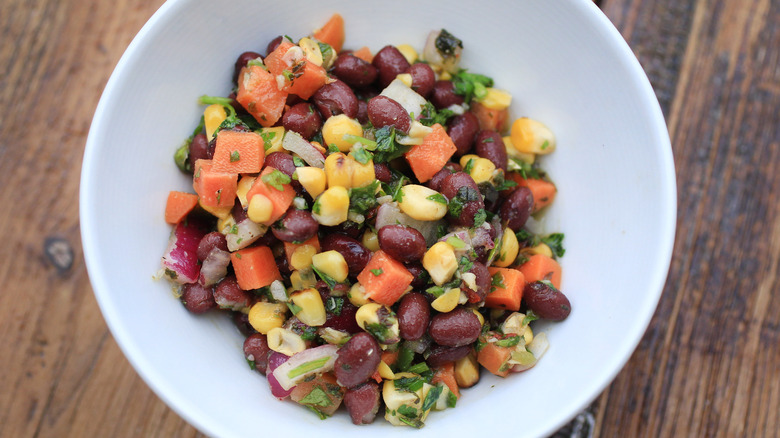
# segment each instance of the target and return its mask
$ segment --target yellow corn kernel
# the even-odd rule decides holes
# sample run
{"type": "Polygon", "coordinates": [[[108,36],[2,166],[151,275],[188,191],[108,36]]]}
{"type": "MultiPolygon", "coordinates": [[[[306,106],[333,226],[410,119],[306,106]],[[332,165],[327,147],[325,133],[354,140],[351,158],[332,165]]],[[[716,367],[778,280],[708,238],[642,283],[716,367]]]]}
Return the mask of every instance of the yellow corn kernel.
{"type": "Polygon", "coordinates": [[[322,273],[334,279],[335,281],[340,283],[345,281],[348,275],[348,265],[341,253],[334,250],[328,251],[316,254],[312,258],[312,266],[322,273]]]}
{"type": "Polygon", "coordinates": [[[438,192],[425,186],[413,184],[409,184],[401,188],[402,198],[399,203],[399,207],[401,211],[414,219],[422,221],[434,221],[443,218],[447,212],[447,201],[445,197],[438,192]]]}
{"type": "Polygon", "coordinates": [[[232,228],[236,224],[235,220],[232,215],[228,215],[227,217],[223,218],[219,218],[217,221],[217,231],[223,234],[227,234],[232,228]]]}
{"type": "Polygon", "coordinates": [[[296,270],[291,273],[290,278],[292,289],[294,291],[307,289],[315,286],[317,282],[316,276],[314,275],[313,271],[309,270],[300,271],[296,270]]]}
{"type": "Polygon", "coordinates": [[[269,349],[290,356],[306,349],[306,344],[302,337],[288,329],[279,327],[275,327],[268,332],[267,337],[267,342],[269,349]]]}
{"type": "Polygon", "coordinates": [[[439,76],[439,80],[448,80],[452,79],[452,75],[448,72],[447,71],[443,71],[439,76]]]}
{"type": "Polygon", "coordinates": [[[341,186],[336,186],[328,189],[319,196],[313,205],[312,212],[313,217],[321,224],[327,226],[335,226],[347,220],[349,205],[349,195],[347,189],[341,186]]]}
{"type": "Polygon", "coordinates": [[[317,289],[311,288],[293,293],[290,297],[291,301],[301,309],[294,315],[302,322],[307,325],[314,327],[320,326],[324,324],[326,320],[326,313],[323,301],[317,289]]]}
{"type": "Polygon", "coordinates": [[[457,269],[458,265],[456,257],[454,252],[454,248],[449,244],[445,242],[437,242],[427,250],[423,257],[422,263],[436,285],[440,286],[450,280],[450,279],[457,269]]]}
{"type": "Polygon", "coordinates": [[[497,110],[503,110],[507,108],[511,105],[512,95],[506,91],[489,87],[488,86],[486,95],[479,102],[488,109],[497,110]]]}
{"type": "Polygon", "coordinates": [[[226,219],[231,216],[231,212],[232,208],[231,206],[218,207],[206,206],[199,200],[200,207],[214,216],[220,219],[226,219]]]}
{"type": "Polygon", "coordinates": [[[539,254],[544,255],[548,257],[553,257],[552,251],[548,245],[544,243],[541,243],[533,247],[524,248],[521,252],[525,255],[534,255],[539,254]]]}
{"type": "Polygon", "coordinates": [[[251,198],[247,209],[247,217],[255,223],[262,223],[267,221],[271,218],[273,210],[273,205],[269,198],[263,195],[258,193],[251,198]]]}
{"type": "Polygon", "coordinates": [[[465,169],[470,161],[472,160],[476,160],[480,158],[478,155],[474,154],[465,154],[460,158],[459,163],[461,167],[465,169]]]}
{"type": "Polygon", "coordinates": [[[378,324],[379,322],[378,316],[377,312],[383,307],[381,304],[369,302],[368,303],[361,305],[358,309],[355,315],[356,321],[359,326],[364,329],[367,325],[372,324],[378,324]]]}
{"type": "Polygon", "coordinates": [[[445,313],[452,311],[458,304],[460,298],[461,290],[458,288],[452,288],[445,292],[431,303],[431,307],[438,311],[438,312],[445,313]]]}
{"type": "Polygon", "coordinates": [[[293,269],[298,270],[305,270],[310,268],[312,264],[312,257],[317,253],[316,246],[306,244],[298,247],[294,250],[290,257],[290,265],[293,269]]]}
{"type": "Polygon", "coordinates": [[[479,381],[479,365],[474,354],[470,352],[470,354],[460,359],[455,362],[454,372],[456,381],[459,387],[466,388],[473,386],[479,381]]]}
{"type": "Polygon", "coordinates": [[[318,66],[322,66],[323,62],[323,58],[322,53],[318,44],[310,38],[304,37],[299,40],[298,44],[302,49],[307,60],[317,65],[318,66]]]}
{"type": "Polygon", "coordinates": [[[329,146],[333,145],[343,152],[348,152],[355,142],[344,138],[345,135],[362,136],[363,134],[362,127],[358,121],[349,117],[343,113],[329,118],[323,123],[322,131],[322,135],[324,143],[329,146]]]}
{"type": "Polygon", "coordinates": [[[274,152],[283,152],[285,151],[282,146],[283,139],[285,132],[284,127],[281,126],[277,127],[265,127],[260,130],[260,135],[264,143],[265,154],[266,156],[274,152]]]}
{"type": "Polygon", "coordinates": [[[526,326],[526,328],[523,334],[524,339],[526,345],[530,344],[533,340],[534,339],[534,335],[532,330],[530,326],[526,326]]]}
{"type": "Polygon", "coordinates": [[[327,183],[326,176],[324,169],[306,166],[297,168],[295,172],[298,181],[309,194],[313,198],[315,198],[321,194],[326,188],[327,183]]]}
{"type": "Polygon", "coordinates": [[[215,132],[221,123],[227,118],[227,114],[223,106],[219,104],[213,104],[206,107],[204,111],[204,122],[206,131],[207,139],[211,140],[215,132]]]}
{"type": "Polygon", "coordinates": [[[347,188],[352,188],[352,176],[355,164],[357,164],[352,158],[340,152],[336,153],[332,153],[325,158],[324,169],[328,186],[329,187],[335,187],[339,186],[347,188]]]}
{"type": "Polygon", "coordinates": [[[319,142],[315,141],[311,141],[310,144],[313,146],[324,155],[328,152],[327,149],[322,146],[319,142]]]}
{"type": "Polygon", "coordinates": [[[485,321],[484,317],[477,309],[473,308],[472,311],[478,318],[481,326],[484,325],[485,321]]]}
{"type": "Polygon", "coordinates": [[[403,84],[410,88],[412,87],[413,81],[412,75],[407,73],[403,73],[401,74],[397,74],[396,79],[400,80],[403,84]]]}
{"type": "Polygon", "coordinates": [[[405,57],[409,64],[414,64],[418,58],[418,54],[416,50],[410,45],[406,44],[401,44],[396,47],[401,54],[405,57]]]}
{"type": "Polygon", "coordinates": [[[243,175],[238,182],[236,193],[242,207],[247,208],[248,204],[247,194],[250,189],[254,183],[256,179],[256,177],[248,175],[243,175]]]}
{"type": "Polygon", "coordinates": [[[501,267],[509,267],[515,260],[519,252],[519,244],[515,234],[511,229],[505,227],[498,256],[493,263],[494,266],[501,267]]]}
{"type": "Polygon", "coordinates": [[[485,158],[477,158],[473,163],[469,172],[469,174],[476,183],[479,184],[485,182],[490,181],[494,172],[496,168],[493,162],[485,158]]]}
{"type": "MultiPolygon", "coordinates": [[[[518,159],[528,164],[533,164],[535,160],[535,154],[531,153],[527,153],[518,151],[514,146],[511,140],[511,136],[506,136],[502,138],[508,156],[514,158],[518,159]]],[[[512,167],[514,164],[510,159],[510,166],[509,170],[513,170],[512,167]]]]}
{"type": "MultiPolygon", "coordinates": [[[[382,398],[386,407],[385,412],[385,419],[393,425],[398,426],[408,425],[401,420],[400,414],[396,413],[401,406],[407,406],[416,410],[421,407],[424,399],[422,393],[422,389],[414,392],[404,389],[395,388],[395,380],[386,379],[383,384],[382,391],[382,398]]],[[[409,374],[409,377],[419,377],[411,373],[402,373],[404,374],[409,374]]],[[[396,377],[398,377],[401,373],[396,373],[396,377]]]]}
{"type": "Polygon", "coordinates": [[[362,237],[362,243],[369,251],[374,252],[380,249],[378,242],[378,238],[377,234],[369,229],[366,229],[362,237]]]}
{"type": "Polygon", "coordinates": [[[263,334],[267,334],[272,329],[276,327],[282,327],[288,308],[286,304],[280,303],[257,302],[250,308],[248,316],[250,325],[257,331],[263,334]]]}
{"type": "Polygon", "coordinates": [[[352,166],[351,187],[358,188],[366,186],[374,182],[376,179],[373,161],[369,160],[365,165],[353,160],[352,166]]]}
{"type": "Polygon", "coordinates": [[[347,297],[351,303],[357,307],[364,305],[370,302],[368,298],[365,296],[365,292],[364,288],[361,284],[356,282],[352,286],[350,290],[347,295],[347,297]]]}
{"type": "Polygon", "coordinates": [[[511,127],[510,132],[511,142],[516,149],[521,152],[539,154],[548,154],[554,151],[556,146],[555,136],[549,128],[540,122],[532,119],[523,117],[514,121],[511,127]]]}
{"type": "Polygon", "coordinates": [[[380,363],[377,370],[380,376],[384,379],[389,379],[391,380],[395,378],[395,375],[391,369],[384,361],[380,361],[380,363]]]}

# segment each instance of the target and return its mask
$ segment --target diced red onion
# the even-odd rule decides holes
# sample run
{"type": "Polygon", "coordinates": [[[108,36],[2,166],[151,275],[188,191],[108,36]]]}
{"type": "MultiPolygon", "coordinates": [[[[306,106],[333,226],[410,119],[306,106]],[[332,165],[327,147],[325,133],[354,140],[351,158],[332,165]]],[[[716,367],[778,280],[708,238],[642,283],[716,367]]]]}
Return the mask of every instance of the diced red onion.
{"type": "Polygon", "coordinates": [[[226,235],[228,249],[232,252],[248,246],[252,244],[267,232],[268,227],[258,224],[247,218],[236,224],[235,232],[228,232],[226,235]]]}
{"type": "Polygon", "coordinates": [[[325,156],[314,146],[306,140],[299,134],[293,131],[287,131],[283,139],[282,144],[283,148],[296,154],[308,164],[313,167],[324,168],[325,156]]]}
{"type": "Polygon", "coordinates": [[[318,374],[332,370],[336,361],[338,347],[330,344],[326,344],[318,347],[307,349],[292,356],[285,362],[273,371],[273,375],[283,389],[289,390],[302,380],[311,375],[318,374]]]}
{"type": "Polygon", "coordinates": [[[206,233],[200,226],[193,221],[181,221],[174,229],[170,237],[167,248],[162,258],[162,264],[166,271],[166,275],[172,280],[181,284],[194,283],[199,278],[200,266],[198,263],[197,250],[200,241],[206,233]]]}
{"type": "Polygon", "coordinates": [[[216,247],[211,250],[206,258],[203,262],[200,270],[199,281],[200,284],[206,287],[216,284],[227,274],[227,269],[230,262],[230,253],[219,248],[216,247]]]}
{"type": "Polygon", "coordinates": [[[280,399],[283,399],[289,396],[292,391],[292,387],[285,391],[274,376],[273,371],[288,360],[289,357],[281,353],[273,352],[269,357],[266,375],[271,391],[272,395],[280,399]]]}

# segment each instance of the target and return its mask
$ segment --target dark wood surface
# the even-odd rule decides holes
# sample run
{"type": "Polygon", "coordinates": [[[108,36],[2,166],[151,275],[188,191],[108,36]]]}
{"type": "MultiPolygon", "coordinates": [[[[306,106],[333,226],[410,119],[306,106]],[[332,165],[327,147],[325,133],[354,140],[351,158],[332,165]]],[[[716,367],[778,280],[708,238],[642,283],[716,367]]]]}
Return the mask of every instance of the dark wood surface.
{"type": "MultiPolygon", "coordinates": [[[[579,419],[560,433],[612,437],[778,437],[780,429],[780,181],[780,0],[602,0],[600,6],[625,37],[647,71],[666,116],[674,150],[679,192],[678,233],[668,280],[656,314],[635,353],[618,377],[579,419]]],[[[78,188],[81,159],[91,117],[106,81],[128,43],[162,1],[6,0],[0,3],[0,114],[0,243],[0,340],[0,436],[201,436],[152,393],[122,355],[103,321],[88,282],[80,246],[78,211],[78,188]]]]}

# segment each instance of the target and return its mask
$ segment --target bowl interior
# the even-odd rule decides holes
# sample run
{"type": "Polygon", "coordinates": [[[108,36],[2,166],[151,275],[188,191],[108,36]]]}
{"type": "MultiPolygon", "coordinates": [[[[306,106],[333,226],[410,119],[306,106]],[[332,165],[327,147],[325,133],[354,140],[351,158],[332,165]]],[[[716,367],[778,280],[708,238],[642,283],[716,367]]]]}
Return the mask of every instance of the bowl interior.
{"type": "MultiPolygon", "coordinates": [[[[639,341],[656,306],[669,265],[676,213],[674,171],[668,136],[657,101],[640,66],[616,30],[590,2],[576,0],[503,2],[499,5],[462,1],[439,4],[407,0],[392,2],[333,1],[313,8],[308,1],[266,2],[235,0],[229,3],[176,0],[167,2],[140,32],[119,63],[106,88],[93,121],[84,158],[81,193],[81,221],[85,257],[97,299],[115,338],[140,375],[172,408],[201,430],[215,436],[250,436],[271,424],[302,434],[357,436],[367,429],[352,427],[345,413],[323,422],[297,405],[274,401],[263,377],[247,368],[241,349],[243,338],[224,316],[192,316],[173,298],[168,283],[154,280],[170,230],[162,215],[168,190],[191,190],[191,182],[173,166],[172,153],[192,131],[202,110],[195,101],[202,94],[227,95],[235,57],[245,50],[265,51],[266,43],[279,34],[302,38],[337,11],[346,18],[347,47],[369,46],[374,52],[387,44],[411,44],[420,50],[430,29],[445,28],[464,41],[463,67],[491,76],[513,95],[512,117],[529,116],[545,122],[558,136],[558,150],[543,162],[559,189],[558,199],[543,220],[544,229],[566,233],[563,286],[574,310],[566,322],[544,326],[552,346],[535,369],[500,380],[483,371],[479,385],[464,391],[457,408],[431,414],[424,430],[436,433],[488,430],[535,436],[551,433],[599,394],[625,363],[639,341]]],[[[379,420],[369,430],[378,437],[403,432],[379,420]]]]}

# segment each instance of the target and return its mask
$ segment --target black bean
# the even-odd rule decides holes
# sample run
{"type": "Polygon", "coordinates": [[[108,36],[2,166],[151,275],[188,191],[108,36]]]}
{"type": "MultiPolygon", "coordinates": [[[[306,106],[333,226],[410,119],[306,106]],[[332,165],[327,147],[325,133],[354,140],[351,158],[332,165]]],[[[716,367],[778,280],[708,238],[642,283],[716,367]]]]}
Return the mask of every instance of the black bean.
{"type": "Polygon", "coordinates": [[[371,84],[376,80],[378,73],[377,68],[370,63],[351,54],[340,54],[335,61],[332,69],[332,73],[351,87],[360,88],[371,84]]]}
{"type": "Polygon", "coordinates": [[[283,39],[283,36],[277,36],[277,37],[270,41],[266,49],[266,56],[275,50],[281,43],[283,39]]]}
{"type": "Polygon", "coordinates": [[[526,187],[517,187],[504,201],[499,210],[499,215],[504,223],[514,231],[519,231],[524,225],[530,216],[532,212],[534,202],[531,190],[526,187]]]}
{"type": "Polygon", "coordinates": [[[377,383],[373,382],[369,382],[347,390],[343,400],[352,421],[354,425],[368,424],[372,423],[375,418],[380,406],[380,391],[377,383]]]}
{"type": "Polygon", "coordinates": [[[429,332],[434,341],[440,345],[452,347],[458,347],[468,345],[476,341],[481,332],[481,325],[479,319],[472,311],[459,307],[447,313],[438,314],[432,318],[429,327],[429,332]]]}
{"type": "Polygon", "coordinates": [[[262,62],[262,57],[259,53],[251,51],[247,51],[242,53],[237,59],[235,63],[234,69],[233,82],[235,83],[242,68],[243,68],[247,65],[249,61],[259,58],[262,62]]]}
{"type": "Polygon", "coordinates": [[[240,310],[247,308],[251,305],[251,297],[248,292],[240,288],[234,275],[228,275],[217,284],[213,292],[214,300],[221,309],[240,310]]]}
{"type": "Polygon", "coordinates": [[[476,137],[474,146],[476,154],[481,157],[490,160],[498,169],[502,169],[506,173],[508,160],[506,149],[502,137],[498,132],[484,130],[479,132],[476,137]]]}
{"type": "Polygon", "coordinates": [[[374,163],[375,178],[380,181],[386,183],[390,183],[392,180],[392,174],[387,164],[383,163],[374,163]]]}
{"type": "Polygon", "coordinates": [[[440,80],[435,82],[429,99],[434,106],[438,109],[446,108],[452,105],[460,105],[464,103],[464,99],[461,95],[455,94],[453,81],[445,80],[440,80]]]}
{"type": "Polygon", "coordinates": [[[417,230],[411,227],[403,225],[386,225],[378,230],[378,242],[381,249],[391,257],[404,263],[409,263],[421,260],[426,250],[426,241],[423,235],[417,230]]]}
{"type": "Polygon", "coordinates": [[[426,361],[430,367],[438,367],[447,363],[453,362],[467,356],[472,351],[472,347],[470,345],[466,345],[458,347],[454,347],[435,345],[430,348],[430,353],[426,360],[426,361]]]}
{"type": "Polygon", "coordinates": [[[356,118],[358,114],[358,100],[353,90],[347,84],[339,80],[324,85],[317,90],[312,97],[312,100],[322,116],[326,119],[334,115],[344,114],[351,118],[356,118]]]}
{"type": "Polygon", "coordinates": [[[206,259],[211,251],[215,248],[220,249],[224,251],[228,251],[226,238],[223,234],[215,231],[207,234],[201,239],[197,249],[197,254],[198,260],[202,261],[206,259]]]}
{"type": "Polygon", "coordinates": [[[256,370],[265,376],[268,365],[268,358],[272,351],[268,346],[266,335],[256,333],[247,337],[244,342],[243,347],[244,354],[247,361],[251,362],[256,370]]]}
{"type": "Polygon", "coordinates": [[[351,276],[356,276],[363,270],[370,259],[371,253],[361,242],[354,238],[343,234],[326,234],[320,241],[321,248],[323,252],[333,250],[337,251],[343,256],[349,267],[349,272],[351,276]]]}
{"type": "Polygon", "coordinates": [[[386,126],[394,126],[399,132],[408,133],[411,126],[411,118],[404,108],[396,101],[383,95],[379,95],[369,100],[367,108],[368,116],[374,127],[379,128],[386,126]]]}
{"type": "Polygon", "coordinates": [[[312,138],[320,129],[322,125],[322,120],[317,110],[310,103],[304,102],[296,104],[284,113],[282,120],[284,128],[298,133],[304,138],[308,140],[312,138]]]}
{"type": "Polygon", "coordinates": [[[420,339],[425,333],[430,320],[430,309],[428,301],[421,294],[412,292],[403,296],[400,302],[397,313],[400,334],[403,339],[412,341],[420,339]]]}
{"type": "Polygon", "coordinates": [[[210,150],[208,140],[205,134],[201,133],[194,136],[189,148],[189,155],[188,159],[192,169],[195,169],[195,162],[199,159],[209,159],[213,158],[213,150],[210,150]]]}
{"type": "Polygon", "coordinates": [[[542,318],[557,321],[565,319],[568,317],[571,311],[571,305],[568,299],[563,293],[547,283],[539,281],[527,284],[523,292],[523,299],[528,308],[532,310],[542,318]]]}
{"type": "Polygon", "coordinates": [[[410,65],[401,52],[395,46],[388,45],[375,54],[372,63],[378,70],[379,78],[379,82],[382,87],[386,87],[399,74],[406,72],[410,65]]]}
{"type": "Polygon", "coordinates": [[[338,384],[349,389],[367,381],[376,370],[381,360],[381,350],[377,341],[369,334],[365,332],[361,332],[354,335],[338,350],[338,355],[334,366],[334,370],[338,384]]]}
{"type": "Polygon", "coordinates": [[[283,152],[274,152],[269,154],[265,157],[264,164],[267,167],[271,167],[280,171],[291,178],[294,172],[295,172],[296,168],[293,158],[290,154],[283,152]]]}
{"type": "Polygon", "coordinates": [[[216,303],[214,300],[213,291],[213,287],[204,287],[197,283],[183,285],[182,290],[181,301],[189,312],[196,314],[201,314],[216,307],[216,303]]]}
{"type": "Polygon", "coordinates": [[[457,149],[454,156],[460,156],[466,154],[473,147],[475,138],[479,130],[479,124],[475,115],[467,111],[466,113],[453,117],[447,129],[447,132],[457,149]]]}
{"type": "Polygon", "coordinates": [[[411,88],[423,97],[427,99],[433,90],[435,79],[435,74],[430,66],[425,63],[416,63],[411,65],[407,71],[412,77],[412,84],[411,88]]]}
{"type": "Polygon", "coordinates": [[[309,211],[305,210],[298,210],[292,207],[280,220],[272,226],[272,232],[278,239],[287,242],[302,242],[307,240],[315,235],[319,228],[319,223],[314,219],[309,211]]]}

